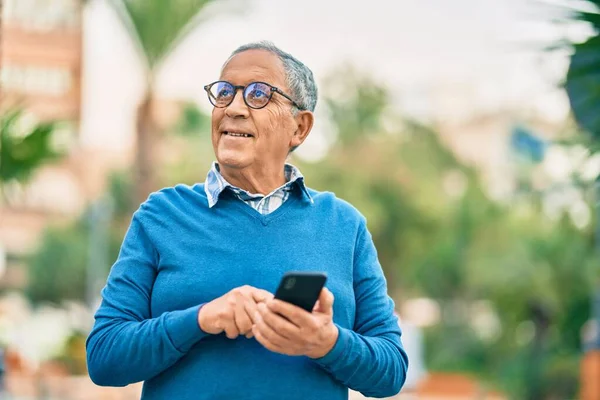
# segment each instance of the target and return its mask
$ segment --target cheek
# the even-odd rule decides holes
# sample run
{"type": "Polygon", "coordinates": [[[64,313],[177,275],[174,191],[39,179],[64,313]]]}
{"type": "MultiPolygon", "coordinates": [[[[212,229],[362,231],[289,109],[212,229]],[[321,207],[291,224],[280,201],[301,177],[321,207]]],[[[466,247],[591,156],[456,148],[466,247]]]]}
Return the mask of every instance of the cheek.
{"type": "Polygon", "coordinates": [[[224,113],[224,109],[217,108],[213,108],[211,119],[211,123],[212,133],[214,134],[218,129],[218,127],[223,117],[224,113]]]}
{"type": "Polygon", "coordinates": [[[220,135],[219,134],[219,126],[223,118],[224,114],[224,113],[223,109],[215,108],[214,108],[212,113],[211,120],[211,138],[214,146],[217,142],[220,135]]]}
{"type": "Polygon", "coordinates": [[[255,120],[257,126],[262,134],[263,137],[268,137],[271,144],[279,143],[279,140],[272,140],[274,136],[283,140],[283,139],[292,134],[293,127],[290,122],[291,116],[288,110],[277,107],[266,109],[255,120]]]}

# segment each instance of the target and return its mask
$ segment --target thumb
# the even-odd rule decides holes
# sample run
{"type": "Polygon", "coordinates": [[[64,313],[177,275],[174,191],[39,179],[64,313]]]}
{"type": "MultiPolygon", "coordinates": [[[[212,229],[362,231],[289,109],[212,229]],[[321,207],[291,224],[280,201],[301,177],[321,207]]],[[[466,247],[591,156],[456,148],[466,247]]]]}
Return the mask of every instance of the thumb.
{"type": "Polygon", "coordinates": [[[317,300],[314,306],[312,311],[315,312],[315,311],[319,311],[320,309],[320,304],[319,300],[317,300]]]}
{"type": "Polygon", "coordinates": [[[318,307],[317,311],[322,313],[331,314],[333,312],[332,308],[334,301],[334,296],[327,288],[323,288],[320,294],[318,301],[318,307]]]}

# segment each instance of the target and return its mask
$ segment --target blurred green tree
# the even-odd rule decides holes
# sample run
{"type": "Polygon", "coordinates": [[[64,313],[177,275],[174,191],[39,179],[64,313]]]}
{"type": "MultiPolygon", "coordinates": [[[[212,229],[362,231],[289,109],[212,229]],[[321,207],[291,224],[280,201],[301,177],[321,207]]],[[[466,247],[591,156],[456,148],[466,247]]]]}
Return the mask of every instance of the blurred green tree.
{"type": "Polygon", "coordinates": [[[60,153],[54,150],[52,143],[52,135],[55,130],[55,122],[44,122],[24,127],[23,120],[23,112],[19,110],[4,111],[0,119],[0,192],[6,183],[13,181],[25,182],[29,179],[35,170],[45,163],[60,158],[60,153]]]}
{"type": "Polygon", "coordinates": [[[183,41],[192,31],[205,21],[209,15],[206,8],[215,0],[176,0],[172,1],[156,0],[110,0],[113,6],[136,46],[145,65],[145,93],[138,110],[136,129],[137,134],[136,157],[135,169],[136,173],[135,184],[135,201],[137,205],[143,202],[152,191],[156,189],[157,179],[154,153],[159,132],[154,115],[155,102],[154,97],[156,78],[160,68],[165,60],[183,41]]]}
{"type": "Polygon", "coordinates": [[[578,123],[594,137],[596,141],[600,141],[600,13],[600,0],[586,0],[589,10],[585,11],[578,9],[569,11],[568,19],[572,21],[586,22],[591,26],[595,34],[582,43],[573,44],[573,51],[565,84],[573,112],[578,123]]]}
{"type": "MultiPolygon", "coordinates": [[[[343,70],[333,74],[325,85],[339,88],[326,94],[323,102],[331,112],[333,127],[338,133],[325,159],[309,163],[292,154],[293,162],[299,165],[311,187],[334,192],[357,207],[367,218],[391,292],[400,310],[406,300],[422,297],[432,299],[440,305],[441,319],[425,330],[427,368],[436,371],[459,371],[473,374],[519,398],[524,398],[530,378],[535,330],[533,305],[548,309],[549,321],[537,378],[546,390],[567,398],[573,397],[577,384],[577,369],[573,368],[579,358],[580,328],[589,316],[588,300],[597,273],[590,228],[578,229],[567,218],[554,223],[543,215],[540,194],[521,195],[510,204],[500,204],[489,199],[475,169],[462,163],[444,145],[435,131],[419,123],[409,121],[388,109],[389,93],[377,82],[355,71],[343,70]]],[[[181,182],[192,184],[199,181],[213,157],[208,126],[208,117],[190,105],[176,129],[181,135],[169,135],[169,144],[177,148],[176,157],[163,170],[169,184],[181,182]]],[[[50,262],[64,265],[64,274],[80,277],[68,285],[80,287],[72,296],[83,296],[86,254],[85,225],[81,221],[65,231],[57,230],[46,237],[39,253],[32,258],[31,268],[50,262]]],[[[115,210],[111,243],[111,260],[115,258],[129,218],[126,194],[133,180],[132,176],[119,174],[110,185],[115,210]]],[[[50,295],[44,288],[36,298],[58,301],[71,292],[69,288],[53,287],[50,295]]],[[[39,287],[51,282],[40,271],[39,287]]]]}
{"type": "Polygon", "coordinates": [[[211,136],[211,117],[203,112],[192,102],[184,105],[180,120],[172,128],[168,142],[170,158],[161,167],[160,182],[165,186],[171,186],[179,183],[183,183],[192,185],[203,180],[214,158],[211,136]]]}
{"type": "Polygon", "coordinates": [[[112,206],[111,218],[108,222],[108,228],[102,241],[106,243],[106,257],[109,263],[100,267],[104,271],[90,271],[90,244],[93,219],[89,217],[94,212],[93,205],[89,206],[80,217],[68,225],[47,227],[40,240],[40,246],[28,258],[28,262],[26,295],[35,304],[48,302],[60,305],[64,300],[71,300],[83,302],[90,301],[88,290],[90,282],[88,274],[101,275],[107,276],[112,263],[117,257],[123,237],[131,218],[131,199],[128,195],[133,186],[131,177],[128,172],[114,172],[109,179],[107,197],[112,206]],[[47,267],[52,264],[52,268],[47,267]]]}
{"type": "Polygon", "coordinates": [[[519,196],[510,204],[500,204],[489,199],[476,171],[460,162],[441,142],[434,130],[391,114],[388,109],[389,95],[382,86],[354,71],[346,69],[335,73],[325,85],[333,88],[334,95],[325,99],[338,135],[326,158],[316,163],[305,163],[296,158],[310,185],[321,190],[329,190],[356,206],[367,218],[390,289],[399,306],[407,299],[422,297],[434,299],[441,307],[441,320],[425,330],[427,366],[432,370],[468,372],[522,399],[531,391],[536,378],[543,389],[567,398],[575,394],[577,383],[577,369],[567,369],[576,363],[580,350],[580,329],[589,316],[588,301],[596,271],[591,230],[575,228],[567,217],[557,224],[543,216],[540,193],[519,196]],[[548,311],[548,329],[542,338],[540,350],[534,353],[533,340],[536,334],[535,311],[539,306],[548,311]],[[540,372],[534,376],[528,373],[533,369],[540,372]]]}
{"type": "MultiPolygon", "coordinates": [[[[66,300],[89,301],[89,274],[101,275],[103,271],[90,271],[97,266],[90,266],[91,217],[93,210],[91,204],[81,216],[66,226],[49,227],[42,236],[40,246],[28,259],[28,281],[26,292],[30,300],[35,304],[47,302],[59,304],[66,300]],[[55,279],[56,276],[65,277],[62,279],[55,279]],[[46,267],[53,264],[51,269],[46,267]]],[[[184,108],[181,119],[173,128],[173,134],[168,136],[169,140],[168,144],[178,156],[173,163],[167,163],[161,171],[161,183],[172,185],[183,182],[192,183],[198,181],[199,163],[211,161],[210,135],[197,133],[206,130],[209,117],[201,113],[195,106],[188,104],[184,108]]],[[[108,179],[106,202],[111,203],[111,218],[106,239],[109,263],[104,266],[103,275],[107,276],[112,263],[117,257],[124,234],[128,227],[131,219],[131,209],[135,207],[134,200],[130,195],[134,187],[135,176],[130,170],[114,171],[108,179]]]]}
{"type": "Polygon", "coordinates": [[[78,222],[66,227],[53,227],[46,230],[41,239],[41,245],[28,261],[28,277],[26,293],[30,300],[35,304],[45,302],[60,304],[65,300],[84,300],[86,286],[85,267],[87,261],[88,235],[87,230],[82,222],[78,222]],[[53,268],[48,268],[49,264],[53,268]]]}

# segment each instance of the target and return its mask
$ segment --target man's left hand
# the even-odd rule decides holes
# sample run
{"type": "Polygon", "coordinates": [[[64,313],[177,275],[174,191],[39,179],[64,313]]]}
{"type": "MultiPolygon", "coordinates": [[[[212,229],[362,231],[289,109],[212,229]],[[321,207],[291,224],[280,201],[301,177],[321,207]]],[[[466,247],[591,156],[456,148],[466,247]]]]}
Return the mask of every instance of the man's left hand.
{"type": "Polygon", "coordinates": [[[258,304],[258,311],[255,317],[255,323],[252,330],[257,341],[270,351],[288,355],[305,355],[311,358],[320,358],[327,354],[334,346],[338,337],[338,330],[333,321],[333,294],[324,287],[320,294],[319,299],[312,313],[289,303],[275,299],[270,300],[265,303],[258,304]]]}

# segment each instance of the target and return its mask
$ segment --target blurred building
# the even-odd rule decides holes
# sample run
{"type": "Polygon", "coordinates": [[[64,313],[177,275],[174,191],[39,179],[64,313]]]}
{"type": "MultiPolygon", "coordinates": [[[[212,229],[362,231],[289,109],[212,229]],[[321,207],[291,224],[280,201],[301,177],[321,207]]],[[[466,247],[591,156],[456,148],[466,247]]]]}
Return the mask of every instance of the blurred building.
{"type": "MultiPolygon", "coordinates": [[[[0,261],[0,288],[24,286],[26,279],[23,258],[34,249],[44,228],[51,224],[66,222],[78,216],[90,202],[103,193],[109,172],[131,165],[135,148],[135,118],[141,91],[139,87],[127,88],[127,82],[144,82],[135,59],[121,56],[128,53],[128,39],[123,30],[115,39],[114,14],[104,1],[86,2],[79,0],[4,0],[0,65],[1,108],[17,107],[26,111],[24,124],[40,121],[57,121],[59,126],[53,136],[55,144],[65,155],[60,161],[42,167],[26,185],[13,183],[5,186],[6,200],[0,199],[0,254],[4,254],[5,261],[0,261]],[[121,45],[126,51],[114,50],[121,45]]],[[[155,123],[163,128],[178,120],[182,104],[176,100],[157,99],[155,103],[155,123]]]]}
{"type": "MultiPolygon", "coordinates": [[[[24,124],[50,120],[60,121],[60,127],[55,136],[56,144],[70,154],[69,148],[76,147],[80,114],[82,51],[82,2],[77,0],[4,0],[2,20],[2,50],[0,64],[1,109],[17,108],[25,110],[24,124]]],[[[5,270],[0,272],[0,286],[20,286],[24,279],[21,263],[22,256],[33,247],[40,232],[48,222],[62,219],[79,211],[84,203],[84,192],[79,184],[83,179],[77,158],[69,155],[61,163],[43,168],[33,179],[30,185],[9,184],[5,188],[7,202],[0,201],[0,246],[5,254],[5,270]]]]}
{"type": "MultiPolygon", "coordinates": [[[[460,161],[476,168],[480,175],[489,195],[496,200],[505,200],[513,195],[517,187],[517,173],[513,150],[511,146],[511,138],[516,128],[522,126],[535,133],[546,141],[552,141],[564,133],[568,120],[563,110],[568,110],[568,102],[564,93],[558,98],[565,101],[564,107],[552,118],[539,110],[532,109],[517,99],[508,98],[500,101],[490,94],[490,89],[484,91],[478,81],[456,85],[442,85],[427,91],[428,105],[432,119],[432,124],[443,142],[460,161]]],[[[500,91],[497,87],[492,94],[500,91]]]]}
{"type": "Polygon", "coordinates": [[[3,51],[1,79],[3,95],[3,100],[15,104],[21,104],[41,119],[64,119],[68,121],[77,121],[79,116],[81,76],[81,46],[82,40],[81,17],[81,1],[75,0],[4,0],[3,21],[3,51]]]}

